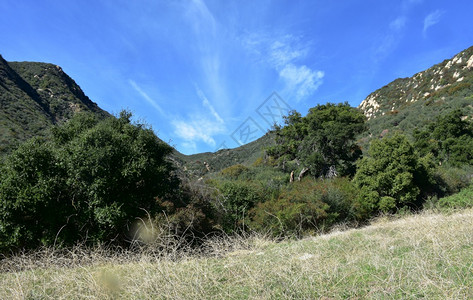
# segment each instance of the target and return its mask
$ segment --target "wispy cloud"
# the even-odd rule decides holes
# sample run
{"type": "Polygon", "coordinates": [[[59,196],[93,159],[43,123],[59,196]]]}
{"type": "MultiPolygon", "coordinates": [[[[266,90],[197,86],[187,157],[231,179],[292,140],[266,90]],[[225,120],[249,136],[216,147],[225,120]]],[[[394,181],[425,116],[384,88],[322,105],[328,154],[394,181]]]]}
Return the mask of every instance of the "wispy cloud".
{"type": "Polygon", "coordinates": [[[407,17],[403,15],[398,17],[393,21],[391,22],[389,26],[391,30],[398,31],[402,30],[406,26],[407,18],[407,17]]]}
{"type": "Polygon", "coordinates": [[[139,87],[135,81],[131,80],[129,80],[130,85],[151,105],[160,113],[163,115],[165,115],[164,111],[163,110],[158,104],[155,100],[154,100],[145,92],[139,87]]]}
{"type": "Polygon", "coordinates": [[[441,21],[440,20],[440,19],[444,13],[444,11],[438,10],[437,10],[427,15],[424,19],[424,21],[423,32],[425,36],[427,29],[441,21]]]}
{"type": "Polygon", "coordinates": [[[215,135],[224,133],[226,130],[225,123],[210,102],[202,90],[196,85],[195,87],[197,95],[202,102],[202,106],[206,109],[200,112],[191,114],[187,119],[177,118],[171,122],[174,127],[174,132],[179,138],[183,139],[182,145],[189,150],[196,150],[197,142],[203,142],[210,146],[215,147],[216,143],[214,137],[215,135]]]}
{"type": "Polygon", "coordinates": [[[209,94],[213,97],[218,98],[220,103],[229,103],[228,88],[226,83],[225,76],[222,66],[228,56],[227,51],[221,51],[226,48],[225,40],[227,37],[221,29],[223,27],[218,22],[204,0],[194,0],[190,1],[183,1],[185,8],[185,13],[186,19],[192,28],[194,41],[189,41],[190,47],[189,51],[196,51],[190,54],[200,65],[198,79],[201,84],[205,85],[208,89],[209,94]]]}
{"type": "Polygon", "coordinates": [[[424,0],[403,0],[400,5],[400,14],[393,20],[388,24],[388,29],[383,36],[378,39],[373,47],[374,51],[374,57],[375,61],[380,61],[384,59],[392,53],[392,52],[398,45],[402,39],[406,30],[409,20],[408,16],[410,11],[412,10],[414,6],[421,4],[424,0]]]}
{"type": "Polygon", "coordinates": [[[252,34],[242,40],[243,44],[247,49],[261,60],[269,64],[277,73],[284,84],[284,90],[290,95],[294,96],[295,100],[298,101],[309,96],[315,92],[322,83],[324,72],[319,70],[314,70],[302,63],[308,54],[310,49],[307,45],[300,42],[298,38],[288,34],[279,36],[275,38],[269,35],[268,34],[252,34]]]}
{"type": "Polygon", "coordinates": [[[213,137],[214,135],[223,133],[225,131],[225,127],[221,123],[210,120],[204,116],[195,115],[188,118],[191,120],[175,120],[171,122],[174,127],[174,133],[180,138],[184,140],[183,144],[184,144],[191,148],[195,146],[197,142],[201,141],[215,148],[216,144],[215,140],[213,137]]]}
{"type": "Polygon", "coordinates": [[[193,0],[189,2],[188,1],[184,1],[186,8],[187,8],[186,13],[187,17],[189,18],[196,33],[203,34],[215,34],[216,28],[216,22],[214,17],[203,0],[193,0]]]}
{"type": "Polygon", "coordinates": [[[276,67],[283,67],[286,65],[299,58],[305,57],[307,55],[308,51],[307,47],[294,47],[290,45],[291,39],[293,41],[292,36],[287,36],[280,40],[274,41],[270,46],[269,52],[270,56],[270,60],[272,64],[276,67]]]}
{"type": "Polygon", "coordinates": [[[199,97],[202,101],[203,106],[206,107],[219,123],[224,123],[224,121],[216,111],[214,107],[211,104],[203,92],[197,87],[196,86],[197,93],[199,97]]]}

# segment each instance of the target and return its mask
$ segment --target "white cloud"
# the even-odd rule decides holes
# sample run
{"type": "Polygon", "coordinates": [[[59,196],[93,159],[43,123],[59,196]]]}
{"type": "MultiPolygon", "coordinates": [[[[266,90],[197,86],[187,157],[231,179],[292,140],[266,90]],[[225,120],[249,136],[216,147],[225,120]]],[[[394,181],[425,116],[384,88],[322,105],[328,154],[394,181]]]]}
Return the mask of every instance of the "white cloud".
{"type": "Polygon", "coordinates": [[[258,57],[259,60],[268,63],[271,68],[275,70],[284,84],[284,89],[287,94],[294,96],[295,100],[298,101],[313,94],[322,83],[324,72],[319,70],[314,70],[301,62],[307,57],[310,49],[308,45],[300,42],[300,39],[291,35],[283,35],[276,38],[261,33],[259,34],[251,34],[242,39],[243,44],[249,52],[258,57]]]}
{"type": "Polygon", "coordinates": [[[156,101],[155,101],[145,92],[137,85],[135,81],[131,80],[129,80],[129,82],[134,89],[151,105],[159,112],[163,115],[165,115],[164,111],[163,110],[158,104],[156,101]]]}
{"type": "Polygon", "coordinates": [[[216,22],[214,17],[203,0],[194,0],[190,2],[184,1],[186,8],[186,16],[190,19],[192,26],[194,30],[197,34],[201,34],[208,35],[208,33],[215,34],[216,26],[216,22]]]}
{"type": "Polygon", "coordinates": [[[424,22],[423,33],[425,34],[427,30],[427,29],[436,24],[439,22],[441,17],[444,13],[444,12],[440,10],[436,10],[425,17],[424,22]]]}
{"type": "Polygon", "coordinates": [[[216,111],[201,89],[196,85],[195,87],[197,95],[202,101],[202,105],[208,110],[199,113],[195,113],[185,120],[181,119],[175,119],[171,122],[174,127],[174,132],[179,138],[183,139],[182,146],[191,150],[196,150],[196,142],[203,142],[215,148],[216,143],[213,137],[215,135],[224,133],[226,129],[225,126],[224,121],[216,111]]]}
{"type": "Polygon", "coordinates": [[[212,136],[218,134],[225,132],[225,127],[221,123],[209,120],[204,117],[200,116],[194,116],[187,121],[179,120],[175,120],[171,122],[175,129],[174,133],[180,138],[184,140],[183,145],[185,144],[188,147],[195,144],[196,142],[201,141],[211,146],[216,146],[216,142],[212,136]]]}
{"type": "Polygon", "coordinates": [[[298,66],[291,64],[287,64],[279,73],[280,76],[286,83],[287,88],[295,92],[298,99],[304,98],[310,95],[317,90],[318,87],[322,84],[322,80],[324,76],[324,72],[311,70],[311,69],[304,65],[298,66]]]}

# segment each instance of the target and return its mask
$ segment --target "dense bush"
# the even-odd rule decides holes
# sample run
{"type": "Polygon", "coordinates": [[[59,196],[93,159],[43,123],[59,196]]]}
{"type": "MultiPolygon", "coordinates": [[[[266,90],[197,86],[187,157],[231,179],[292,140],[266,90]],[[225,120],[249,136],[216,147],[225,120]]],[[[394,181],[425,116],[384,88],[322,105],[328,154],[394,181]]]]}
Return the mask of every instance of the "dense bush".
{"type": "Polygon", "coordinates": [[[236,179],[241,175],[248,172],[249,170],[249,168],[243,165],[239,164],[238,164],[226,168],[221,171],[221,174],[232,179],[236,179]]]}
{"type": "Polygon", "coordinates": [[[206,184],[200,181],[192,181],[184,177],[181,182],[179,190],[173,196],[166,199],[158,199],[161,211],[154,219],[155,226],[162,230],[166,230],[165,234],[187,240],[190,242],[197,242],[195,238],[201,238],[215,231],[220,231],[221,227],[220,222],[221,218],[218,208],[218,195],[213,187],[206,184]]]}
{"type": "Polygon", "coordinates": [[[428,156],[421,160],[406,136],[399,133],[398,132],[392,136],[377,140],[373,140],[369,149],[369,156],[362,159],[358,165],[359,168],[355,176],[354,181],[361,191],[359,198],[360,210],[361,214],[367,217],[379,211],[390,212],[394,211],[405,206],[412,207],[420,207],[422,200],[422,191],[430,190],[433,183],[433,166],[428,156]]]}
{"type": "Polygon", "coordinates": [[[356,187],[346,178],[338,178],[322,180],[318,179],[305,178],[302,181],[287,185],[280,191],[279,197],[271,199],[265,202],[257,204],[255,208],[251,210],[251,228],[260,231],[266,231],[272,234],[281,236],[288,235],[294,235],[299,236],[305,233],[319,231],[330,228],[336,222],[344,222],[356,220],[356,204],[353,200],[358,193],[356,187]]]}
{"type": "Polygon", "coordinates": [[[473,172],[472,168],[468,166],[464,166],[461,168],[449,166],[445,164],[436,169],[434,175],[436,185],[435,187],[437,196],[441,197],[457,193],[461,190],[469,185],[472,177],[473,172]]]}
{"type": "Polygon", "coordinates": [[[464,165],[473,165],[473,123],[467,121],[462,118],[463,114],[462,110],[458,109],[439,117],[435,121],[431,123],[423,130],[417,130],[414,132],[415,142],[415,146],[422,155],[432,153],[439,164],[443,164],[447,163],[453,166],[460,167],[464,165]]]}
{"type": "Polygon", "coordinates": [[[443,209],[447,208],[452,209],[452,208],[456,209],[469,208],[473,207],[473,185],[462,190],[458,193],[450,196],[439,199],[437,203],[437,207],[443,209]]]}
{"type": "Polygon", "coordinates": [[[213,183],[218,187],[219,195],[219,201],[216,208],[220,211],[219,215],[221,216],[219,223],[224,231],[229,232],[247,229],[245,224],[248,220],[248,212],[258,203],[263,202],[267,199],[263,187],[258,182],[242,181],[232,181],[226,180],[213,183]]]}
{"type": "Polygon", "coordinates": [[[130,122],[131,114],[122,111],[119,118],[110,118],[100,121],[90,114],[78,114],[63,126],[54,128],[52,141],[34,139],[21,146],[6,159],[0,174],[0,250],[60,243],[69,244],[79,240],[91,242],[116,240],[123,241],[135,218],[156,212],[158,208],[157,198],[170,195],[179,182],[170,174],[172,168],[166,157],[173,149],[156,138],[152,130],[141,124],[134,124],[130,122]]]}

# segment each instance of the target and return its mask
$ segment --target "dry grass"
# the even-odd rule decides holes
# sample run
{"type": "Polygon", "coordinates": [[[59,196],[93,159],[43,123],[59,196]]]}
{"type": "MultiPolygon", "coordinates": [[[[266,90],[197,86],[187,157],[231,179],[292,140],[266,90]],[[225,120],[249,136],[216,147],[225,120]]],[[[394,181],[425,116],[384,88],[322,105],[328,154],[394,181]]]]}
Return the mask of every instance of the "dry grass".
{"type": "Polygon", "coordinates": [[[328,234],[297,241],[292,240],[276,243],[264,238],[253,237],[240,239],[214,241],[208,244],[206,255],[191,253],[179,256],[171,251],[171,257],[161,253],[145,251],[139,254],[124,251],[116,254],[96,249],[84,254],[77,250],[64,255],[49,251],[15,258],[3,263],[0,275],[0,299],[241,299],[394,298],[459,299],[473,298],[473,210],[466,210],[448,215],[425,213],[392,221],[381,219],[369,227],[328,234]]]}

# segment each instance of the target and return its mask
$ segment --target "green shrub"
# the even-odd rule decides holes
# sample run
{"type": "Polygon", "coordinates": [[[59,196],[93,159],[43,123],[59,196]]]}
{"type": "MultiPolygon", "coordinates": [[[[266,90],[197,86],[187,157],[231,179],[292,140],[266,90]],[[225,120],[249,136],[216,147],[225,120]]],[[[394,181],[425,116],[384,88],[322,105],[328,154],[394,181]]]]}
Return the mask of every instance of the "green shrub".
{"type": "Polygon", "coordinates": [[[295,182],[284,187],[281,191],[278,198],[274,198],[263,203],[259,203],[251,212],[251,226],[253,230],[269,232],[277,236],[282,236],[293,235],[300,236],[305,233],[319,231],[327,229],[337,222],[343,222],[350,221],[356,218],[353,199],[357,196],[358,191],[348,178],[337,178],[330,180],[319,180],[306,178],[299,182],[295,182]]]}
{"type": "Polygon", "coordinates": [[[229,232],[237,230],[245,229],[245,223],[247,223],[248,213],[257,203],[264,202],[267,198],[263,188],[260,184],[247,181],[232,181],[226,180],[224,181],[212,182],[218,188],[219,194],[219,201],[216,208],[220,210],[220,216],[219,223],[224,231],[229,232]]]}
{"type": "Polygon", "coordinates": [[[444,165],[437,168],[434,175],[436,182],[437,192],[438,196],[442,197],[453,194],[457,193],[461,190],[469,185],[473,171],[466,167],[462,168],[454,167],[444,165]]]}
{"type": "Polygon", "coordinates": [[[158,207],[157,197],[165,197],[172,194],[178,182],[170,173],[173,169],[165,157],[172,152],[172,148],[160,141],[151,130],[140,124],[131,124],[131,114],[122,111],[119,118],[110,118],[99,121],[89,114],[77,115],[65,125],[54,129],[52,142],[34,139],[21,146],[7,158],[0,175],[0,251],[58,243],[70,244],[76,241],[99,242],[107,242],[113,240],[120,242],[126,239],[128,230],[135,219],[157,211],[158,207]]]}
{"type": "Polygon", "coordinates": [[[462,119],[464,113],[459,108],[439,117],[422,131],[418,130],[414,131],[415,145],[421,155],[425,155],[429,153],[433,154],[439,164],[443,164],[447,163],[450,165],[459,167],[466,164],[473,165],[473,123],[462,119]]]}
{"type": "Polygon", "coordinates": [[[465,188],[458,193],[450,196],[439,199],[437,203],[437,207],[442,208],[447,208],[451,209],[452,208],[456,209],[469,208],[473,207],[473,186],[468,186],[470,187],[465,188]]]}
{"type": "Polygon", "coordinates": [[[239,164],[238,164],[226,168],[221,171],[221,174],[232,179],[236,179],[241,175],[244,173],[248,172],[249,168],[243,165],[239,164]]]}
{"type": "Polygon", "coordinates": [[[354,178],[355,184],[360,188],[361,192],[359,198],[359,213],[367,218],[378,211],[391,212],[404,206],[413,207],[420,207],[423,197],[422,190],[430,190],[433,183],[432,168],[432,163],[428,158],[420,159],[413,147],[408,140],[406,136],[397,133],[390,137],[386,137],[380,140],[373,140],[370,146],[369,153],[369,157],[366,157],[359,161],[358,170],[354,178]]]}
{"type": "Polygon", "coordinates": [[[355,142],[355,137],[366,129],[365,123],[366,117],[358,110],[345,103],[336,104],[329,103],[311,108],[306,117],[301,117],[300,113],[293,111],[286,117],[284,127],[275,126],[276,145],[268,148],[267,153],[270,157],[274,157],[285,172],[294,170],[294,166],[286,166],[286,163],[296,159],[306,167],[314,177],[332,177],[337,174],[342,176],[355,174],[355,162],[361,155],[361,150],[355,142]]]}

